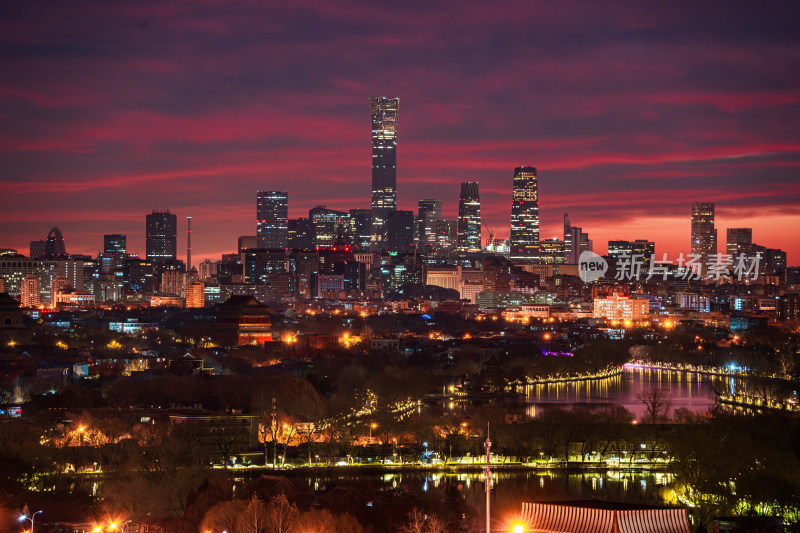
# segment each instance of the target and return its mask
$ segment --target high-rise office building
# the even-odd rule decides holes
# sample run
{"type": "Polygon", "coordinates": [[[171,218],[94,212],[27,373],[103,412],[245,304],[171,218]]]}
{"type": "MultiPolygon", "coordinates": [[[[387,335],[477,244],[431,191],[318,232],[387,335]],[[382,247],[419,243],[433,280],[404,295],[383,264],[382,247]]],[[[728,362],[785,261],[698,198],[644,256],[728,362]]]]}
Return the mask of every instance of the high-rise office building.
{"type": "Polygon", "coordinates": [[[50,231],[47,237],[45,249],[45,254],[47,257],[64,256],[66,255],[65,243],[63,235],[58,227],[53,227],[50,231]]]}
{"type": "Polygon", "coordinates": [[[317,206],[309,210],[309,219],[313,225],[315,240],[315,247],[322,248],[330,248],[337,244],[351,244],[349,239],[351,234],[351,223],[349,213],[335,210],[329,209],[324,206],[317,206]]]}
{"type": "Polygon", "coordinates": [[[200,308],[204,307],[205,301],[204,292],[205,286],[203,282],[199,281],[191,281],[186,284],[184,292],[185,298],[186,308],[200,308]]]}
{"type": "Polygon", "coordinates": [[[126,243],[126,235],[120,234],[105,234],[103,240],[103,252],[98,258],[100,265],[100,270],[101,274],[112,274],[118,268],[122,266],[127,258],[126,243]]]}
{"type": "Polygon", "coordinates": [[[289,248],[293,250],[302,250],[313,249],[315,245],[315,235],[314,226],[309,218],[298,218],[288,220],[288,232],[289,248]]]}
{"type": "Polygon", "coordinates": [[[371,210],[367,209],[350,209],[349,211],[353,232],[352,244],[356,245],[360,250],[367,251],[370,249],[371,234],[371,210]]]}
{"type": "Polygon", "coordinates": [[[566,263],[571,263],[570,259],[572,255],[572,228],[569,216],[566,212],[563,219],[563,229],[564,255],[566,263]]]}
{"type": "Polygon", "coordinates": [[[41,301],[40,292],[40,278],[36,275],[28,275],[22,280],[21,289],[21,303],[22,307],[33,308],[38,307],[41,301]]]}
{"type": "Polygon", "coordinates": [[[714,203],[696,202],[692,204],[691,229],[691,254],[699,257],[701,265],[701,276],[705,277],[710,256],[717,254],[717,231],[715,227],[714,203]]]}
{"type": "Polygon", "coordinates": [[[515,168],[513,185],[510,236],[510,257],[512,261],[536,261],[539,257],[539,205],[537,171],[534,166],[524,166],[515,168]]]}
{"type": "Polygon", "coordinates": [[[778,249],[767,248],[763,258],[765,274],[783,276],[787,267],[787,255],[785,251],[778,249]]]}
{"type": "Polygon", "coordinates": [[[32,259],[38,259],[44,257],[47,244],[47,240],[37,240],[33,241],[30,241],[29,256],[32,259]]]}
{"type": "Polygon", "coordinates": [[[479,252],[481,249],[481,218],[479,188],[477,182],[462,182],[459,201],[458,224],[458,250],[465,252],[479,252]]]}
{"type": "Polygon", "coordinates": [[[434,199],[423,199],[418,201],[417,234],[418,238],[416,240],[418,246],[424,249],[427,246],[437,246],[437,235],[439,222],[442,220],[442,201],[434,199]]]}
{"type": "Polygon", "coordinates": [[[286,249],[288,245],[288,192],[272,191],[257,191],[257,232],[260,248],[275,249],[286,249]]]}
{"type": "Polygon", "coordinates": [[[654,242],[642,239],[632,241],[624,240],[612,240],[608,241],[608,255],[613,258],[617,259],[622,256],[626,256],[630,257],[637,256],[637,261],[641,261],[645,264],[649,264],[654,253],[655,247],[654,242]]]}
{"type": "Polygon", "coordinates": [[[154,263],[162,263],[166,261],[171,261],[176,259],[177,240],[177,216],[167,211],[154,211],[146,216],[146,259],[154,263]]]}
{"type": "Polygon", "coordinates": [[[552,238],[550,239],[545,239],[540,241],[540,258],[543,264],[560,264],[565,262],[564,241],[556,238],[552,238]]]}
{"type": "Polygon", "coordinates": [[[565,256],[565,260],[567,264],[578,264],[580,256],[584,251],[593,251],[593,243],[588,233],[583,232],[581,227],[573,226],[569,227],[570,254],[565,256]]]}
{"type": "Polygon", "coordinates": [[[726,253],[730,255],[734,259],[740,255],[743,246],[752,244],[752,228],[727,228],[726,237],[726,253]]]}
{"type": "Polygon", "coordinates": [[[259,247],[258,236],[239,236],[237,240],[237,247],[239,253],[249,249],[255,249],[259,247]]]}
{"type": "Polygon", "coordinates": [[[127,252],[126,235],[122,234],[105,234],[103,240],[104,243],[103,248],[103,253],[113,255],[120,258],[124,258],[127,252]]]}
{"type": "Polygon", "coordinates": [[[387,245],[388,252],[403,253],[410,253],[413,249],[414,223],[414,216],[413,211],[396,210],[388,212],[387,229],[388,235],[387,245]]]}
{"type": "Polygon", "coordinates": [[[396,194],[396,167],[397,125],[399,98],[370,97],[370,107],[372,127],[372,155],[371,248],[376,251],[387,249],[387,228],[388,212],[396,210],[397,205],[396,194]]]}

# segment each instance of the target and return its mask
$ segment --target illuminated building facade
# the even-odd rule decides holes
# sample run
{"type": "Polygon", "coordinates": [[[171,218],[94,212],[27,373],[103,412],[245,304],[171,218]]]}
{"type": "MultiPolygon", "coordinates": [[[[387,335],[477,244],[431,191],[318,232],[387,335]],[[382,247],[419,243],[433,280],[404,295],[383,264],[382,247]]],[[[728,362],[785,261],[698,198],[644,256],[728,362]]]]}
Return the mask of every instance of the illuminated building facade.
{"type": "Polygon", "coordinates": [[[40,285],[39,277],[35,275],[27,275],[22,282],[21,291],[21,303],[22,307],[30,308],[34,308],[39,306],[41,302],[40,285]]]}
{"type": "Polygon", "coordinates": [[[563,240],[554,238],[550,239],[545,239],[540,241],[540,258],[543,263],[552,264],[563,263],[565,260],[565,244],[563,240]]]}
{"type": "Polygon", "coordinates": [[[160,264],[166,261],[171,261],[176,259],[177,240],[177,216],[167,211],[154,211],[146,216],[146,259],[151,262],[160,264]]]}
{"type": "Polygon", "coordinates": [[[324,206],[318,206],[309,210],[309,218],[313,227],[314,235],[314,246],[318,248],[329,248],[338,243],[343,243],[350,244],[351,226],[350,213],[328,209],[324,206]]]}
{"type": "Polygon", "coordinates": [[[715,228],[715,208],[714,203],[698,202],[692,203],[691,230],[691,254],[699,257],[699,261],[701,265],[702,278],[706,276],[708,260],[710,256],[717,254],[717,231],[715,228]]]}
{"type": "Polygon", "coordinates": [[[752,228],[727,228],[726,235],[726,253],[730,255],[734,258],[738,257],[743,251],[744,247],[752,244],[752,228]]]}
{"type": "Polygon", "coordinates": [[[615,320],[628,320],[633,321],[640,320],[646,317],[649,311],[649,300],[644,298],[632,298],[625,296],[621,296],[615,293],[609,298],[594,298],[594,310],[593,314],[595,318],[603,318],[615,320]]]}
{"type": "Polygon", "coordinates": [[[126,235],[122,234],[106,234],[103,238],[104,245],[103,246],[103,253],[106,254],[113,255],[120,258],[124,258],[127,253],[127,242],[126,235]]]}
{"type": "Polygon", "coordinates": [[[370,97],[370,107],[372,127],[372,156],[371,247],[373,251],[388,250],[388,212],[396,210],[397,205],[396,190],[396,169],[397,125],[399,102],[399,98],[370,97]]]}
{"type": "Polygon", "coordinates": [[[82,290],[84,286],[84,276],[83,261],[62,259],[58,260],[33,260],[25,258],[0,258],[0,275],[6,282],[7,292],[12,295],[21,295],[24,280],[29,276],[36,276],[39,280],[39,289],[41,293],[40,304],[49,304],[51,300],[50,292],[54,279],[61,278],[67,280],[69,286],[77,290],[82,290]]]}
{"type": "Polygon", "coordinates": [[[371,211],[368,209],[350,209],[349,212],[352,229],[352,244],[356,246],[360,249],[366,251],[370,250],[371,234],[371,211]]]}
{"type": "Polygon", "coordinates": [[[522,166],[515,169],[513,182],[510,236],[510,257],[512,261],[535,261],[539,259],[539,205],[537,171],[534,166],[522,166]]]}
{"type": "Polygon", "coordinates": [[[418,201],[417,234],[416,243],[422,248],[429,246],[436,246],[438,242],[437,234],[439,222],[442,220],[442,201],[434,199],[423,199],[418,201]]]}
{"type": "Polygon", "coordinates": [[[205,295],[204,291],[205,287],[204,283],[199,281],[188,282],[185,288],[185,302],[186,308],[200,308],[204,307],[205,301],[205,295]]]}
{"type": "Polygon", "coordinates": [[[462,182],[459,201],[458,222],[458,250],[464,252],[479,252],[481,249],[481,218],[479,188],[477,182],[462,182]]]}
{"type": "Polygon", "coordinates": [[[272,249],[286,249],[288,245],[288,192],[274,191],[257,191],[257,225],[258,247],[272,249]]]}
{"type": "Polygon", "coordinates": [[[642,261],[648,265],[654,253],[655,247],[654,242],[642,239],[633,241],[623,240],[612,240],[608,241],[608,255],[613,258],[617,259],[622,256],[630,256],[628,257],[638,256],[637,259],[642,261]]]}

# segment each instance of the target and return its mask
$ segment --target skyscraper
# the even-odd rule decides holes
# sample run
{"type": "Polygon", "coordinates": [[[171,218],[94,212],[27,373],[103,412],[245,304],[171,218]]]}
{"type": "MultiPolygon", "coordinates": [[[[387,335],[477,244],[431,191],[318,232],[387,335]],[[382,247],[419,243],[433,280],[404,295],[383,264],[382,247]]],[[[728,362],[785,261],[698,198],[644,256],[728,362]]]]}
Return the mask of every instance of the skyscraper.
{"type": "Polygon", "coordinates": [[[715,222],[714,209],[714,203],[696,202],[692,204],[691,229],[691,254],[698,256],[701,266],[702,278],[706,275],[709,256],[717,254],[717,231],[714,226],[715,222]]]}
{"type": "Polygon", "coordinates": [[[413,249],[414,221],[414,216],[413,211],[399,210],[395,210],[388,213],[387,228],[387,248],[389,252],[404,253],[410,253],[413,249]]]}
{"type": "Polygon", "coordinates": [[[309,218],[298,218],[288,220],[288,234],[289,248],[293,250],[300,250],[313,249],[315,245],[315,237],[314,226],[309,218]]]}
{"type": "Polygon", "coordinates": [[[442,201],[434,199],[423,199],[418,201],[418,245],[423,248],[426,246],[433,246],[437,244],[438,225],[442,218],[442,201]]]}
{"type": "Polygon", "coordinates": [[[58,227],[53,227],[50,231],[47,238],[45,250],[45,254],[47,257],[62,256],[66,255],[65,243],[63,235],[58,227]]]}
{"type": "Polygon", "coordinates": [[[563,231],[564,253],[565,259],[569,264],[572,254],[572,228],[569,216],[566,212],[563,219],[563,231]]]}
{"type": "Polygon", "coordinates": [[[371,208],[372,212],[371,231],[371,241],[372,249],[376,251],[387,249],[387,226],[388,212],[396,210],[397,205],[396,194],[396,158],[397,136],[397,119],[399,103],[399,98],[370,97],[370,106],[372,126],[372,193],[371,208]]]}
{"type": "Polygon", "coordinates": [[[313,230],[315,242],[315,247],[322,248],[331,248],[337,244],[351,244],[349,239],[351,235],[351,223],[349,213],[335,210],[329,209],[324,206],[317,206],[309,210],[309,220],[313,226],[313,230]]]}
{"type": "Polygon", "coordinates": [[[556,238],[549,239],[544,239],[540,241],[540,256],[542,263],[549,264],[560,264],[565,262],[564,241],[556,238]]]}
{"type": "Polygon", "coordinates": [[[350,209],[349,211],[352,227],[353,225],[353,244],[357,245],[361,251],[369,251],[371,236],[371,211],[368,209],[350,209]]]}
{"type": "Polygon", "coordinates": [[[752,244],[752,228],[727,228],[726,253],[730,255],[735,259],[742,251],[743,246],[752,244]]]}
{"type": "Polygon", "coordinates": [[[41,301],[40,288],[40,281],[38,276],[34,275],[28,275],[22,280],[21,293],[21,303],[22,307],[33,308],[38,307],[41,301]]]}
{"type": "Polygon", "coordinates": [[[655,250],[655,246],[654,242],[643,239],[638,239],[633,241],[625,240],[612,240],[608,241],[608,256],[617,259],[624,256],[631,258],[637,256],[638,261],[642,261],[646,264],[649,264],[653,255],[655,250]]]}
{"type": "Polygon", "coordinates": [[[122,258],[126,255],[126,235],[122,234],[106,234],[103,238],[103,253],[122,258]]]}
{"type": "Polygon", "coordinates": [[[176,259],[177,239],[177,216],[167,211],[154,211],[146,216],[146,259],[154,263],[161,263],[176,259]]]}
{"type": "Polygon", "coordinates": [[[286,249],[288,245],[288,192],[272,191],[257,191],[257,232],[260,248],[275,249],[286,249]]]}
{"type": "Polygon", "coordinates": [[[458,223],[458,250],[466,252],[479,252],[481,248],[481,221],[479,187],[477,182],[462,182],[459,202],[458,223]]]}
{"type": "Polygon", "coordinates": [[[536,261],[539,257],[539,204],[537,174],[536,168],[532,166],[523,166],[515,168],[513,185],[510,236],[510,257],[512,261],[536,261]]]}
{"type": "Polygon", "coordinates": [[[569,238],[570,242],[570,253],[565,255],[565,262],[568,264],[578,264],[580,256],[584,251],[593,251],[593,243],[589,236],[589,234],[584,232],[581,227],[574,226],[570,226],[569,238]]]}

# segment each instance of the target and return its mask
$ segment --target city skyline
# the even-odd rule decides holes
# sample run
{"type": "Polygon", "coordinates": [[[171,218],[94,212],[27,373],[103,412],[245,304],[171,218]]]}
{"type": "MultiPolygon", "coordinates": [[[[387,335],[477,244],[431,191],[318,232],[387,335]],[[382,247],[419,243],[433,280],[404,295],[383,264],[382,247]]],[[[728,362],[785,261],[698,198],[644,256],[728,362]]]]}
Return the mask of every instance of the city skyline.
{"type": "Polygon", "coordinates": [[[777,3],[757,13],[738,2],[722,13],[710,6],[682,7],[620,4],[607,15],[600,6],[582,5],[566,24],[562,7],[528,4],[509,22],[507,9],[492,10],[477,4],[456,14],[439,6],[424,7],[424,17],[411,17],[421,6],[356,11],[345,30],[337,12],[278,6],[269,15],[303,31],[303,46],[291,40],[290,32],[267,25],[268,13],[210,3],[195,10],[146,4],[113,11],[43,7],[36,2],[17,7],[3,22],[2,42],[12,51],[0,61],[17,76],[0,84],[0,104],[4,201],[0,224],[1,246],[24,250],[56,225],[63,231],[69,252],[97,254],[105,233],[127,234],[129,250],[144,256],[143,214],[164,207],[181,216],[193,215],[193,255],[197,260],[236,250],[236,236],[253,234],[252,194],[258,190],[290,191],[289,218],[303,216],[316,204],[343,211],[370,206],[368,99],[376,95],[403,98],[402,148],[397,159],[397,209],[414,209],[421,198],[442,199],[444,218],[456,219],[459,183],[469,179],[481,183],[481,215],[500,237],[506,234],[513,167],[534,164],[539,170],[541,239],[561,236],[561,218],[565,212],[596,241],[647,239],[656,242],[656,253],[688,252],[689,211],[692,201],[716,203],[716,228],[750,227],[756,243],[788,251],[790,265],[799,263],[800,238],[782,229],[800,225],[800,185],[796,177],[799,150],[793,125],[800,112],[792,3],[777,3]],[[471,36],[467,43],[433,31],[441,25],[471,36]],[[534,21],[548,32],[514,31],[534,21]],[[288,62],[270,44],[284,44],[288,62]],[[349,35],[373,46],[355,48],[349,35]],[[308,71],[314,71],[320,83],[308,84],[308,71]],[[214,29],[196,40],[198,28],[214,29]],[[65,59],[62,42],[72,43],[65,59]]]}

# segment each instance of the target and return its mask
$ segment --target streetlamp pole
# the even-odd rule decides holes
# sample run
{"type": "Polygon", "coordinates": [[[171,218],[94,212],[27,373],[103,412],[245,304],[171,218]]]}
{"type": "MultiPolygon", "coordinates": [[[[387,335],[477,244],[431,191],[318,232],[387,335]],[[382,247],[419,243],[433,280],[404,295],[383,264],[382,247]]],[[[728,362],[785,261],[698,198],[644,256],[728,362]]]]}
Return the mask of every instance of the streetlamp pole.
{"type": "MultiPolygon", "coordinates": [[[[21,521],[27,520],[31,522],[31,526],[30,533],[34,533],[34,526],[35,516],[40,513],[42,513],[42,510],[40,510],[35,512],[29,516],[27,515],[27,511],[23,512],[19,518],[20,522],[21,521]]],[[[27,505],[26,508],[27,510],[27,505]]]]}
{"type": "Polygon", "coordinates": [[[485,484],[486,504],[486,533],[491,533],[490,503],[491,481],[491,471],[490,467],[491,455],[491,442],[489,436],[489,423],[487,423],[487,438],[485,443],[486,453],[486,467],[485,472],[486,480],[485,484]]]}

